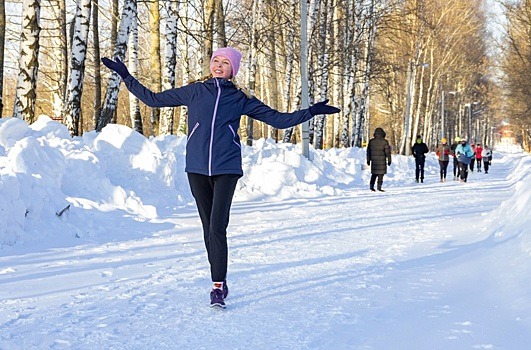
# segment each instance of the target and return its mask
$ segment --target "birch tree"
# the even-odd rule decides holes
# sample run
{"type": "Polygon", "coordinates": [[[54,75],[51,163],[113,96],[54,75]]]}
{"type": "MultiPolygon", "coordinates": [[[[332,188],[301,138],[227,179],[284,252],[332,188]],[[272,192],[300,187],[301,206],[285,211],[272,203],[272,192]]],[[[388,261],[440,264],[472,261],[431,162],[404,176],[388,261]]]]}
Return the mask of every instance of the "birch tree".
{"type": "MultiPolygon", "coordinates": [[[[182,20],[177,22],[178,29],[177,31],[178,35],[177,37],[180,49],[179,52],[181,60],[181,85],[185,85],[191,74],[191,65],[189,37],[184,29],[190,27],[189,24],[190,19],[188,15],[189,9],[188,2],[184,2],[179,9],[179,16],[182,20]]],[[[177,133],[181,132],[186,134],[187,116],[187,110],[186,106],[181,106],[176,129],[177,133]]]]}
{"type": "MultiPolygon", "coordinates": [[[[262,0],[252,0],[251,27],[251,43],[248,52],[248,68],[247,85],[249,88],[251,95],[255,96],[256,83],[258,47],[259,25],[260,13],[262,0]]],[[[254,134],[253,121],[251,118],[246,117],[246,123],[247,127],[246,132],[246,144],[252,147],[254,134]]]]}
{"type": "MultiPolygon", "coordinates": [[[[328,6],[328,0],[323,0],[320,4],[321,8],[320,12],[321,12],[319,28],[317,53],[318,55],[318,66],[313,72],[318,72],[318,76],[313,78],[317,81],[317,85],[319,89],[319,102],[327,98],[328,91],[329,61],[329,43],[328,28],[330,9],[328,6]]],[[[314,147],[317,149],[323,149],[324,137],[324,115],[314,116],[314,147]]]]}
{"type": "MultiPolygon", "coordinates": [[[[138,21],[136,17],[132,19],[131,28],[131,32],[129,36],[128,64],[128,68],[132,76],[138,76],[138,21]]],[[[143,135],[143,126],[139,99],[132,94],[128,94],[129,96],[129,116],[130,114],[132,128],[139,133],[143,135]]]]}
{"type": "Polygon", "coordinates": [[[370,0],[365,7],[366,12],[365,21],[366,25],[363,31],[366,38],[364,47],[362,72],[361,76],[359,96],[357,106],[355,122],[353,126],[352,140],[352,144],[358,147],[362,147],[362,141],[364,134],[365,120],[367,117],[369,110],[368,106],[369,102],[369,97],[373,65],[376,36],[378,24],[378,16],[375,10],[375,5],[374,0],[370,0]]]}
{"type": "MultiPolygon", "coordinates": [[[[167,2],[168,18],[165,23],[165,35],[166,41],[164,55],[164,69],[162,85],[163,89],[167,90],[175,87],[176,71],[177,44],[177,36],[179,13],[179,3],[171,0],[167,2]]],[[[173,134],[174,116],[175,108],[163,108],[161,112],[161,121],[160,134],[173,134]]]]}
{"type": "MultiPolygon", "coordinates": [[[[307,30],[308,37],[310,38],[313,32],[317,22],[318,13],[319,5],[320,0],[310,0],[308,10],[308,18],[299,20],[304,20],[308,21],[307,30]]],[[[311,105],[313,101],[312,99],[313,79],[313,70],[309,68],[308,76],[309,90],[309,99],[310,97],[309,105],[311,105]]],[[[298,103],[294,104],[299,107],[301,104],[300,100],[302,99],[301,85],[299,81],[297,88],[297,94],[296,99],[298,99],[298,103]]],[[[289,128],[284,132],[286,133],[285,140],[291,139],[295,128],[289,128]]],[[[310,127],[309,133],[311,141],[313,134],[313,125],[312,120],[309,121],[310,127]]],[[[312,45],[308,45],[308,57],[311,57],[312,45]]]]}
{"type": "MultiPolygon", "coordinates": [[[[159,0],[151,0],[149,3],[148,19],[149,17],[149,48],[150,78],[150,86],[153,91],[161,92],[162,86],[161,70],[160,33],[160,19],[159,0]]],[[[160,115],[160,108],[150,108],[151,114],[150,120],[152,129],[150,134],[155,135],[159,133],[160,115]]]]}
{"type": "Polygon", "coordinates": [[[2,117],[4,103],[3,105],[3,90],[4,68],[4,52],[5,44],[6,26],[5,5],[5,1],[0,1],[0,117],[2,117]]]}
{"type": "Polygon", "coordinates": [[[102,99],[101,92],[101,66],[100,61],[101,57],[100,50],[99,23],[99,0],[92,0],[92,29],[94,44],[93,42],[94,62],[93,68],[94,70],[94,97],[93,106],[94,110],[93,117],[93,125],[97,125],[97,122],[100,116],[102,99]]]}
{"type": "Polygon", "coordinates": [[[71,68],[69,76],[69,86],[67,92],[67,99],[65,105],[64,122],[72,136],[80,136],[79,124],[81,116],[81,101],[84,83],[85,66],[85,62],[87,51],[88,36],[90,28],[91,6],[91,0],[78,0],[76,10],[74,21],[74,33],[71,51],[71,68]]]}
{"type": "MultiPolygon", "coordinates": [[[[53,110],[51,115],[60,121],[64,118],[63,113],[65,109],[66,94],[68,82],[69,68],[69,39],[66,18],[66,0],[51,0],[47,10],[53,13],[49,22],[53,22],[45,29],[50,33],[51,39],[47,51],[45,47],[46,41],[41,41],[41,50],[42,54],[49,50],[48,57],[51,58],[48,69],[52,69],[50,73],[43,73],[50,76],[50,82],[44,80],[43,84],[50,87],[52,95],[51,100],[53,110]]],[[[44,71],[42,63],[39,68],[44,71]]]]}
{"type": "Polygon", "coordinates": [[[204,0],[203,9],[203,32],[202,55],[202,75],[207,77],[210,73],[210,59],[213,52],[214,32],[215,6],[216,0],[204,0]]]}
{"type": "MultiPolygon", "coordinates": [[[[272,30],[268,31],[267,40],[267,47],[269,48],[270,52],[268,56],[270,61],[269,73],[270,88],[267,90],[270,92],[269,105],[273,108],[279,110],[279,87],[278,70],[277,66],[280,62],[279,55],[282,45],[280,35],[278,35],[278,29],[281,25],[278,13],[280,5],[277,0],[273,0],[268,2],[267,6],[265,10],[272,30]]],[[[277,143],[279,139],[279,130],[268,125],[267,126],[268,137],[272,137],[277,143]]]]}
{"type": "Polygon", "coordinates": [[[41,4],[40,0],[24,0],[22,8],[22,24],[19,63],[19,71],[17,83],[13,116],[25,120],[29,123],[33,123],[35,118],[35,104],[36,100],[39,47],[40,23],[40,14],[41,4]]]}
{"type": "MultiPolygon", "coordinates": [[[[289,24],[285,32],[286,54],[285,78],[286,84],[286,88],[284,96],[285,110],[291,110],[296,108],[296,106],[292,101],[292,87],[295,68],[294,62],[295,58],[295,37],[295,29],[293,24],[289,24]]],[[[289,142],[292,138],[294,127],[292,127],[284,130],[284,135],[283,142],[289,142]]],[[[291,0],[289,4],[290,8],[290,13],[297,13],[297,7],[300,0],[291,0]]],[[[300,15],[299,20],[300,22],[300,15]]]]}
{"type": "MultiPolygon", "coordinates": [[[[113,55],[114,58],[118,58],[123,61],[124,59],[130,30],[132,22],[137,13],[136,0],[125,0],[119,28],[113,55]]],[[[117,107],[119,87],[121,80],[120,76],[114,71],[110,76],[106,92],[106,94],[100,119],[96,127],[96,131],[101,131],[112,119],[117,107]]]]}
{"type": "Polygon", "coordinates": [[[215,15],[216,31],[217,37],[216,39],[218,47],[225,47],[228,45],[228,41],[226,35],[225,12],[223,6],[223,0],[215,0],[215,15]]]}

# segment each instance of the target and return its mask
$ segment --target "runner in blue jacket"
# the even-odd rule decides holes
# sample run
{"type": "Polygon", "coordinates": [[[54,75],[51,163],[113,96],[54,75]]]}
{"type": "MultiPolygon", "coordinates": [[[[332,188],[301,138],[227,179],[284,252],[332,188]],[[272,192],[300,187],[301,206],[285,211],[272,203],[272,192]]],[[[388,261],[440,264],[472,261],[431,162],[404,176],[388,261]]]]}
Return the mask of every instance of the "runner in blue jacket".
{"type": "Polygon", "coordinates": [[[102,59],[103,64],[120,75],[129,91],[149,107],[167,107],[188,106],[188,139],[186,147],[186,171],[191,191],[195,199],[202,225],[213,285],[210,295],[211,305],[223,307],[228,291],[226,280],[228,259],[227,230],[232,200],[238,179],[243,175],[241,147],[238,131],[242,114],[277,128],[283,129],[297,125],[310,119],[315,115],[339,113],[339,109],[327,104],[328,100],[317,103],[309,108],[289,113],[282,113],[266,105],[254,96],[249,96],[236,86],[233,79],[238,72],[242,55],[238,50],[228,47],[217,49],[212,56],[210,64],[210,76],[205,80],[157,93],[152,92],[131,76],[124,64],[120,60],[113,61],[107,58],[102,59]]]}
{"type": "Polygon", "coordinates": [[[455,148],[455,154],[458,160],[458,164],[460,171],[460,182],[467,182],[468,174],[468,168],[470,163],[472,159],[475,155],[471,147],[468,143],[466,138],[461,138],[460,144],[455,148]]]}

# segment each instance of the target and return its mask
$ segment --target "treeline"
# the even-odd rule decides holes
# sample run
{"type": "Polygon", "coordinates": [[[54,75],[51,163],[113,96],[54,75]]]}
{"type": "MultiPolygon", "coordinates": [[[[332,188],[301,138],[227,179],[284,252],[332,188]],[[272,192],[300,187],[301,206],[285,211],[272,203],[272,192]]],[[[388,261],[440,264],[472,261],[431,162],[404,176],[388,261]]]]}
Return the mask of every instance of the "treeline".
{"type": "MultiPolygon", "coordinates": [[[[234,46],[244,53],[238,83],[278,110],[294,110],[301,106],[300,63],[300,0],[203,0],[193,1],[159,0],[142,1],[128,0],[29,0],[8,2],[9,17],[0,10],[3,31],[0,40],[11,45],[9,50],[2,47],[3,103],[2,115],[22,118],[32,123],[40,113],[51,116],[67,125],[72,135],[80,135],[87,130],[99,130],[109,123],[123,123],[146,135],[186,133],[186,108],[151,110],[119,88],[120,79],[100,65],[100,57],[107,56],[123,59],[133,75],[154,91],[180,86],[208,74],[208,64],[213,49],[223,46],[234,46]],[[13,70],[6,65],[14,59],[18,61],[13,70]],[[12,47],[19,47],[14,55],[12,47]]],[[[363,146],[376,126],[384,127],[396,152],[406,153],[418,133],[431,145],[444,137],[466,136],[472,141],[492,144],[501,118],[507,117],[506,103],[501,101],[502,91],[525,81],[525,76],[514,73],[514,84],[502,84],[497,81],[498,62],[493,59],[486,4],[484,0],[303,0],[308,7],[309,104],[328,98],[343,112],[326,118],[317,116],[311,121],[310,140],[316,148],[363,146]]],[[[288,142],[299,142],[300,130],[275,130],[261,123],[245,118],[240,132],[249,145],[256,138],[269,137],[288,142]]],[[[519,43],[514,39],[513,49],[508,51],[506,67],[514,69],[518,54],[529,41],[519,43]]],[[[526,113],[525,100],[509,105],[522,121],[526,113]]],[[[513,7],[506,6],[508,12],[520,13],[513,7]]],[[[516,98],[517,93],[506,93],[509,97],[516,98]]]]}

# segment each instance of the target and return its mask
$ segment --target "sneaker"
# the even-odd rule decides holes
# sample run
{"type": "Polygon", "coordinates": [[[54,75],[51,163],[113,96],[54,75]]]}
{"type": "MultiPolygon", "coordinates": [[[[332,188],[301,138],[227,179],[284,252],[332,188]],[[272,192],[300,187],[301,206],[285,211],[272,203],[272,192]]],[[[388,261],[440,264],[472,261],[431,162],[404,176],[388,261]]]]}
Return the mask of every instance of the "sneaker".
{"type": "Polygon", "coordinates": [[[213,288],[210,293],[211,302],[210,305],[212,307],[216,307],[225,308],[225,305],[223,296],[223,292],[221,289],[217,288],[213,288]]]}
{"type": "Polygon", "coordinates": [[[222,288],[223,294],[223,299],[226,299],[228,295],[229,291],[226,280],[225,280],[223,284],[223,290],[222,288]]]}
{"type": "Polygon", "coordinates": [[[419,181],[420,180],[416,179],[415,182],[418,183],[419,181]]]}
{"type": "Polygon", "coordinates": [[[384,190],[380,188],[380,189],[377,190],[381,192],[386,192],[384,190]]]}
{"type": "Polygon", "coordinates": [[[369,189],[374,192],[377,191],[373,188],[369,189]]]}

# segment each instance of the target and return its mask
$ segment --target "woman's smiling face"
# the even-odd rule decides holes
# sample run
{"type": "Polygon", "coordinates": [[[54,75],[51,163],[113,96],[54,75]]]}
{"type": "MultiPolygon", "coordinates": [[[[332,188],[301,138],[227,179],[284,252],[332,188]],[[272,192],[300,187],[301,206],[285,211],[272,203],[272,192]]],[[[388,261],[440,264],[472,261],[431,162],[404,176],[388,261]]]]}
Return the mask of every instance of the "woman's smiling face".
{"type": "Polygon", "coordinates": [[[213,77],[228,79],[232,76],[232,66],[230,61],[227,57],[223,56],[215,56],[212,60],[210,66],[210,71],[213,77]]]}

